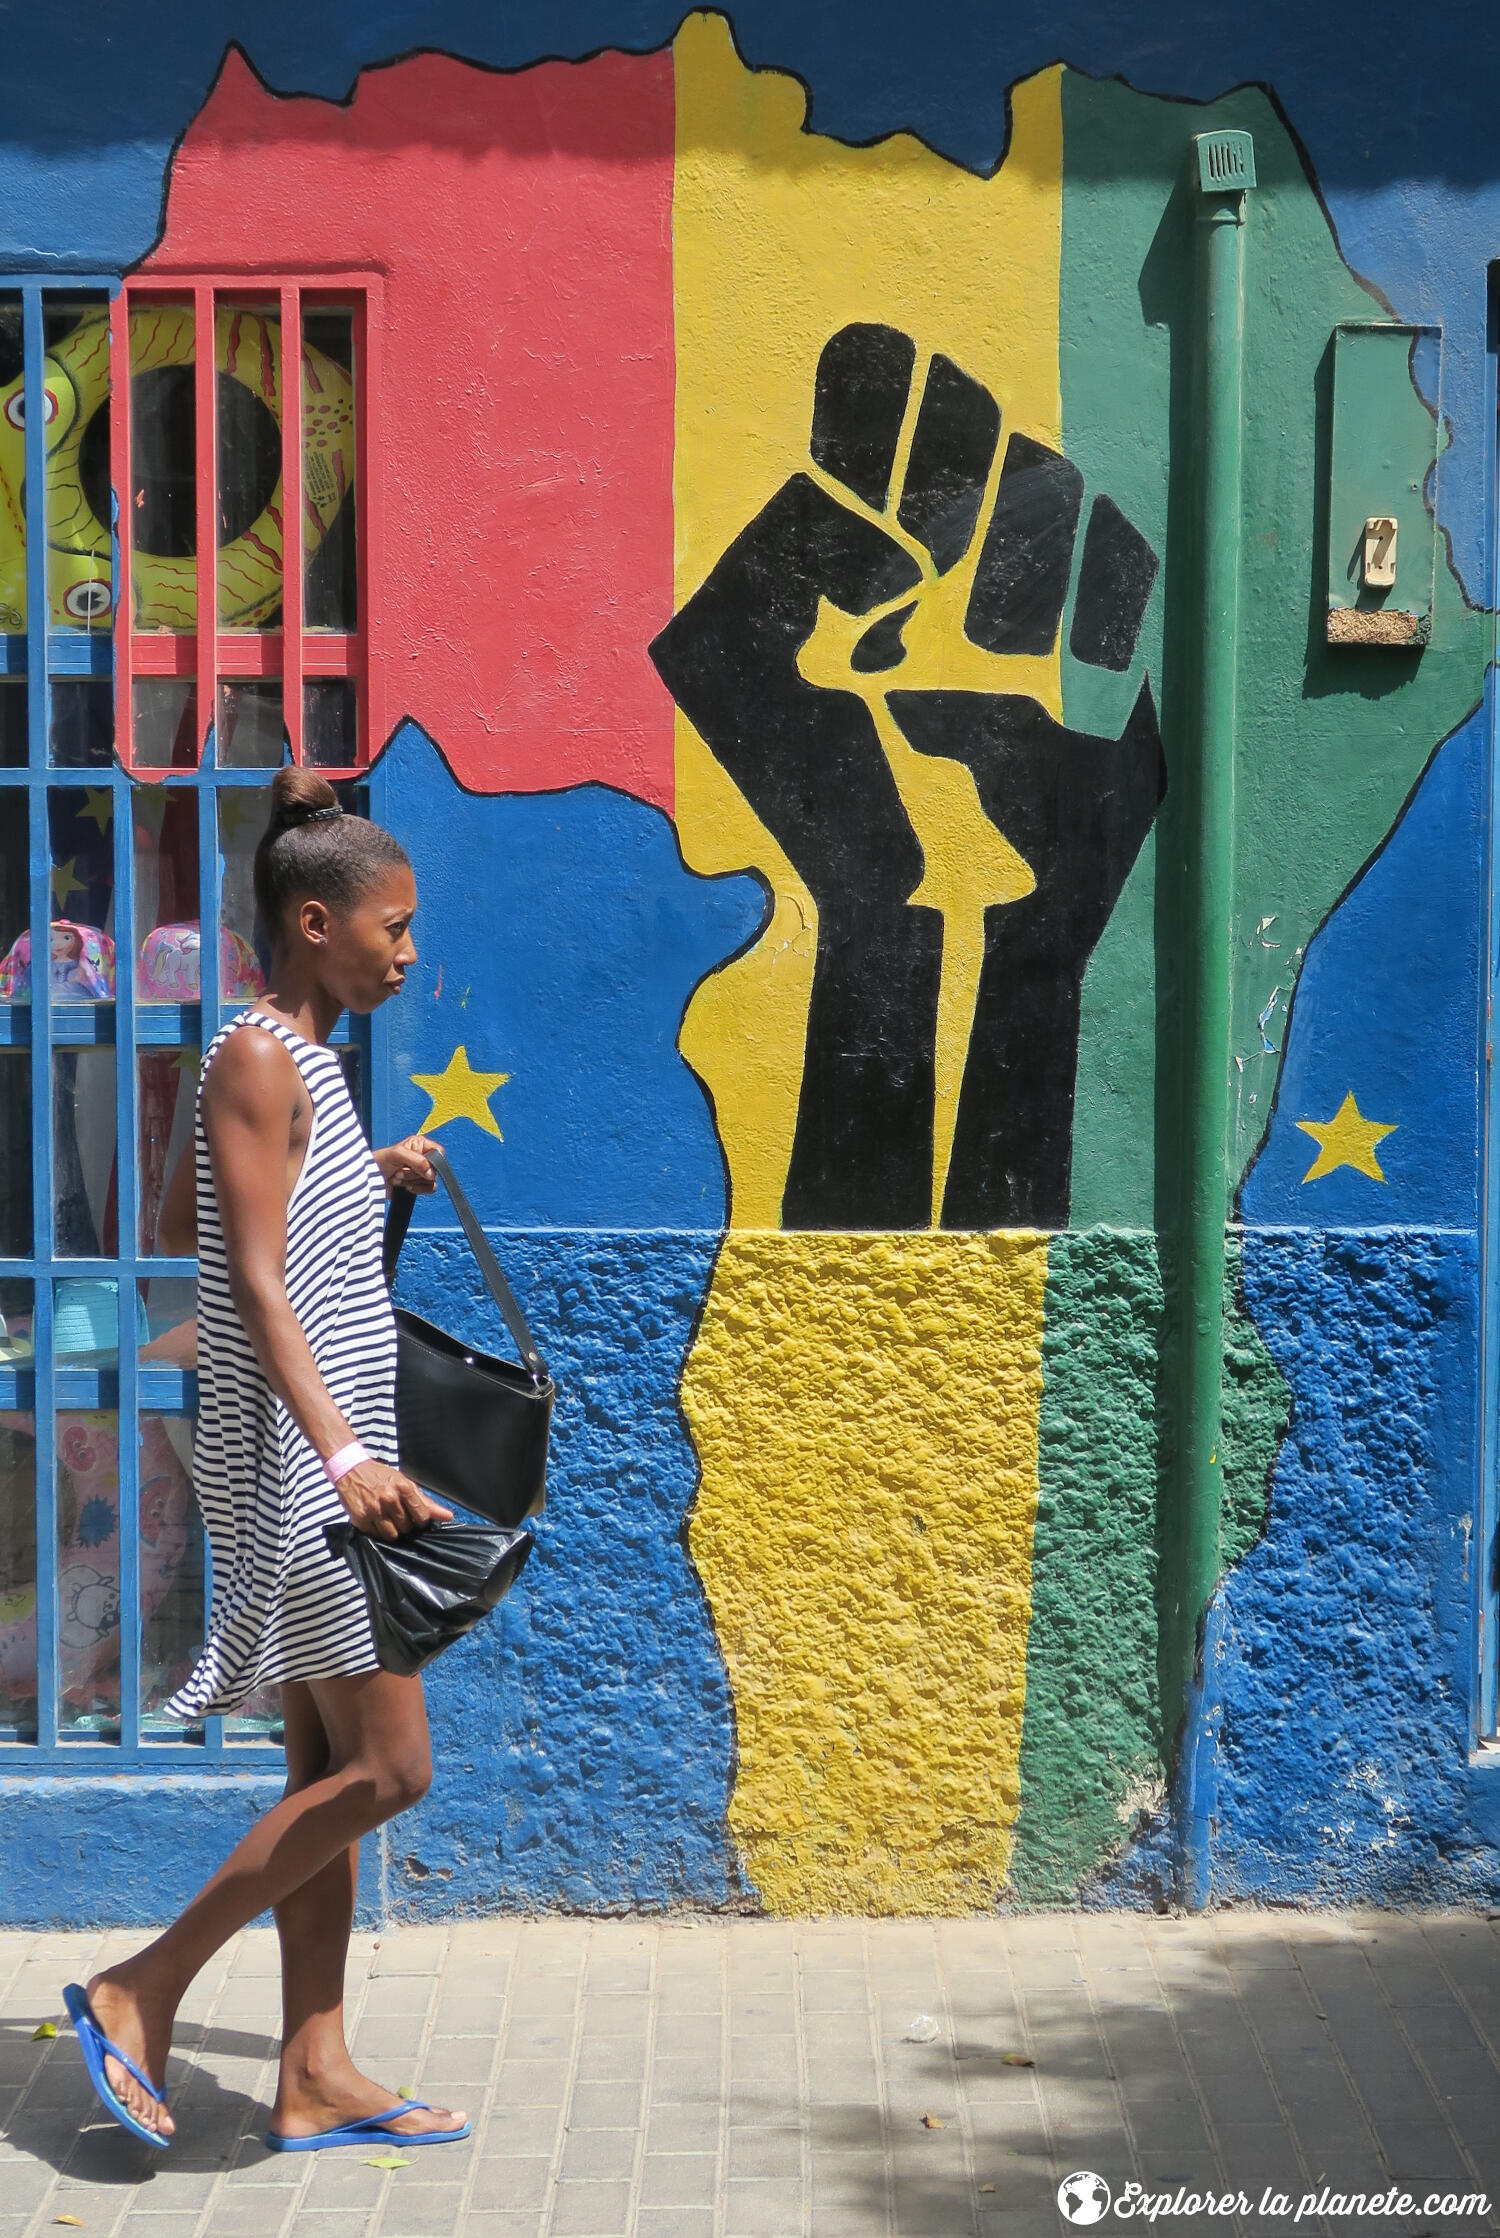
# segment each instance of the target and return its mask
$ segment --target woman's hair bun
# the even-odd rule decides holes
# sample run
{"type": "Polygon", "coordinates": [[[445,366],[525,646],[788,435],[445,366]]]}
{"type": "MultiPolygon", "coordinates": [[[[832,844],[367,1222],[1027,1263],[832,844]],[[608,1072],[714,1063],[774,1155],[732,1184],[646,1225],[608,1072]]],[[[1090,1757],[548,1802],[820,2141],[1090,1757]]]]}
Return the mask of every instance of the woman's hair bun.
{"type": "Polygon", "coordinates": [[[298,827],[320,813],[340,808],[337,796],[331,784],[314,770],[305,767],[287,766],[277,772],[271,784],[271,809],[268,829],[271,834],[298,827]]]}
{"type": "Polygon", "coordinates": [[[289,906],[299,897],[317,897],[339,911],[351,909],[368,889],[393,869],[411,870],[408,856],[394,837],[361,815],[344,811],[329,780],[310,768],[291,766],[277,770],[270,787],[270,816],[254,857],[253,880],[259,921],[271,949],[282,935],[289,906]]]}

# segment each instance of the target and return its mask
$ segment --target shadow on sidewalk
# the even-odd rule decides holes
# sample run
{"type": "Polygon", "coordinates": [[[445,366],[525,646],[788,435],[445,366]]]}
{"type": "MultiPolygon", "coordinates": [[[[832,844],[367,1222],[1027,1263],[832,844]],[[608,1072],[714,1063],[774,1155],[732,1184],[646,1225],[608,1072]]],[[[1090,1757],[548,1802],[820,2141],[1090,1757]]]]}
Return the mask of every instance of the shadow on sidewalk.
{"type": "MultiPolygon", "coordinates": [[[[269,2109],[258,2100],[224,2083],[201,2063],[202,2056],[263,2062],[276,2056],[277,2040],[263,2035],[184,2022],[179,2028],[169,2064],[168,2099],[179,2126],[168,2153],[162,2154],[134,2139],[105,2113],[91,2088],[73,2030],[62,2020],[57,2037],[46,2043],[28,2084],[0,2131],[11,2146],[73,2180],[106,2186],[141,2186],[169,2163],[173,2173],[215,2174],[243,2157],[265,2157],[256,2130],[264,2128],[269,2109]]],[[[8,2075],[17,2048],[32,2052],[35,2021],[0,2023],[0,2076],[8,2075]]]]}

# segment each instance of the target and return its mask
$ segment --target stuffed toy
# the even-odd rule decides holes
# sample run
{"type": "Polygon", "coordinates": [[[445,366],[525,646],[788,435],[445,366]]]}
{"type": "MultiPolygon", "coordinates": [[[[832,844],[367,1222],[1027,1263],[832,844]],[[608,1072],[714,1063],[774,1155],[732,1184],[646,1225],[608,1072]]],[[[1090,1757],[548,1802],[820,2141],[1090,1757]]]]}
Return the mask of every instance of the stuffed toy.
{"type": "MultiPolygon", "coordinates": [[[[55,919],[50,927],[50,984],[53,995],[83,1000],[113,1000],[115,989],[115,947],[109,935],[98,928],[55,919]]],[[[0,1001],[23,1002],[31,997],[31,943],[29,931],[20,935],[0,963],[0,1001]]]]}
{"type": "MultiPolygon", "coordinates": [[[[137,970],[138,999],[150,1002],[187,1002],[200,1000],[201,972],[201,933],[197,920],[158,926],[146,936],[137,970]]],[[[221,993],[227,998],[253,997],[264,991],[264,979],[253,951],[239,933],[226,926],[220,932],[221,993]]]]}

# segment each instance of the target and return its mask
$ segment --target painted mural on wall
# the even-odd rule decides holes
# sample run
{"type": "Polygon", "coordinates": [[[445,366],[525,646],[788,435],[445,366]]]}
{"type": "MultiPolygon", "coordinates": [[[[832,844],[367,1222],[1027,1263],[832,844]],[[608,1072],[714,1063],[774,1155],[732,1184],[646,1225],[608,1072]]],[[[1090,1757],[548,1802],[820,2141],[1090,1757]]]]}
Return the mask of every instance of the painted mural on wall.
{"type": "MultiPolygon", "coordinates": [[[[1332,328],[1380,310],[1346,266],[1292,134],[1260,91],[1194,108],[1052,67],[1012,88],[1005,158],[987,175],[901,134],[856,148],[809,130],[801,86],[743,63],[721,18],[696,16],[666,53],[492,72],[430,53],[363,74],[346,103],[274,96],[234,52],[175,156],[155,269],[348,269],[352,242],[380,278],[383,328],[370,445],[390,476],[371,592],[392,739],[374,784],[418,865],[423,959],[389,1028],[394,1125],[439,1127],[508,1255],[562,1384],[552,1514],[524,1590],[443,1666],[433,1703],[441,1766],[401,1879],[402,1904],[720,1901],[746,1888],[772,1908],[941,1911],[1069,1897],[1124,1854],[1119,1890],[1149,1896],[1166,1751],[1156,1695],[1155,1520],[1163,1283],[1153,1231],[1172,1168],[1173,873],[1183,670],[1180,458],[1192,311],[1191,135],[1218,125],[1254,133],[1260,182],[1247,239],[1246,514],[1237,845],[1234,1176],[1251,1222],[1470,1230],[1475,1210],[1432,1176],[1473,1172],[1473,1046],[1430,998],[1438,963],[1407,952],[1372,1044],[1411,1052],[1384,1069],[1325,1024],[1363,964],[1336,935],[1446,779],[1484,671],[1484,624],[1441,563],[1432,648],[1418,658],[1328,647],[1309,623],[1332,328]],[[1453,1093],[1440,1113],[1415,1085],[1438,1037],[1453,1093]],[[464,336],[463,409],[451,397],[453,334],[464,336]]],[[[1326,1294],[1250,1233],[1236,1262],[1228,1367],[1226,1556],[1292,1662],[1298,1634],[1274,1613],[1286,1514],[1266,1507],[1291,1385],[1303,1422],[1322,1404],[1287,1341],[1326,1294]]],[[[1448,1284],[1453,1328],[1473,1303],[1464,1242],[1431,1239],[1383,1272],[1393,1328],[1448,1284]]],[[[468,1277],[442,1232],[415,1228],[409,1279],[448,1312],[468,1277]]],[[[1433,1339],[1432,1438],[1454,1405],[1455,1350],[1433,1339]]],[[[1293,1417],[1275,1496],[1296,1506],[1309,1463],[1293,1417]]],[[[1478,954],[1477,893],[1462,891],[1450,921],[1478,954]]],[[[1270,1790],[1244,1775],[1246,1827],[1270,1790]]]]}
{"type": "MultiPolygon", "coordinates": [[[[811,413],[810,473],[795,474],[741,533],[651,650],[673,697],[789,864],[816,931],[800,1076],[779,1224],[800,1229],[1060,1227],[1067,1224],[1074,1074],[1083,970],[1153,819],[1166,779],[1160,732],[1147,680],[1120,738],[1095,738],[1060,725],[1011,662],[1051,663],[1070,589],[1084,487],[1072,462],[1020,430],[1000,444],[1002,413],[990,392],[939,351],[920,367],[909,335],[861,323],[832,335],[819,356],[811,413]]],[[[1069,640],[1074,657],[1118,673],[1130,670],[1158,566],[1152,549],[1102,492],[1090,506],[1069,640]]]]}

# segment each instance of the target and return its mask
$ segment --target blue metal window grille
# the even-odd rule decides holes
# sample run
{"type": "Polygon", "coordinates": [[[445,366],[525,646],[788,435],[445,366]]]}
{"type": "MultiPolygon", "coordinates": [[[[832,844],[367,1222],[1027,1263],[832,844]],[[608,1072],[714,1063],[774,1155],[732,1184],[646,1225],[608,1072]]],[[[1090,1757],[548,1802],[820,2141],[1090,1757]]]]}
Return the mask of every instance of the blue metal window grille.
{"type": "MultiPolygon", "coordinates": [[[[208,1762],[240,1769],[280,1758],[268,1721],[238,1736],[234,1722],[212,1717],[193,1729],[142,1715],[142,1419],[190,1420],[198,1398],[195,1372],[138,1356],[142,1284],[193,1280],[197,1262],[142,1249],[139,1054],[202,1051],[241,1001],[222,997],[216,932],[224,911],[223,806],[269,784],[270,770],[218,768],[209,707],[198,766],[165,773],[144,791],[186,794],[195,802],[201,970],[197,1002],[143,1002],[136,987],[136,802],[143,789],[114,754],[99,767],[59,759],[53,716],[71,684],[116,679],[109,604],[78,627],[55,627],[49,594],[48,423],[56,408],[45,382],[47,316],[111,302],[121,283],[108,277],[52,283],[0,279],[0,306],[20,307],[23,406],[10,401],[9,423],[24,441],[25,629],[0,599],[0,694],[25,681],[24,753],[8,751],[1,709],[0,852],[24,853],[31,960],[29,1000],[0,1000],[0,1065],[29,1062],[31,1224],[28,1248],[0,1256],[0,1300],[31,1294],[31,1351],[0,1349],[0,1419],[35,1425],[35,1720],[0,1719],[0,1768],[11,1771],[185,1769],[208,1762]],[[63,1622],[59,1552],[59,1414],[114,1413],[118,1418],[119,1715],[91,1721],[68,1716],[62,1704],[63,1622]],[[114,1252],[85,1256],[63,1249],[57,1225],[58,1139],[54,1060],[113,1046],[114,1252]],[[85,789],[95,826],[110,833],[116,960],[113,1000],[74,1000],[53,990],[50,957],[53,920],[69,914],[54,885],[54,822],[59,795],[85,789]],[[80,1294],[66,1285],[113,1286],[115,1343],[82,1360],[58,1348],[58,1304],[80,1294]]],[[[370,1082],[368,1024],[344,1020],[333,1038],[356,1049],[364,1095],[370,1082]]],[[[112,509],[112,582],[119,583],[118,500],[112,509]]],[[[206,1543],[202,1548],[204,1606],[213,1586],[206,1543]]]]}

